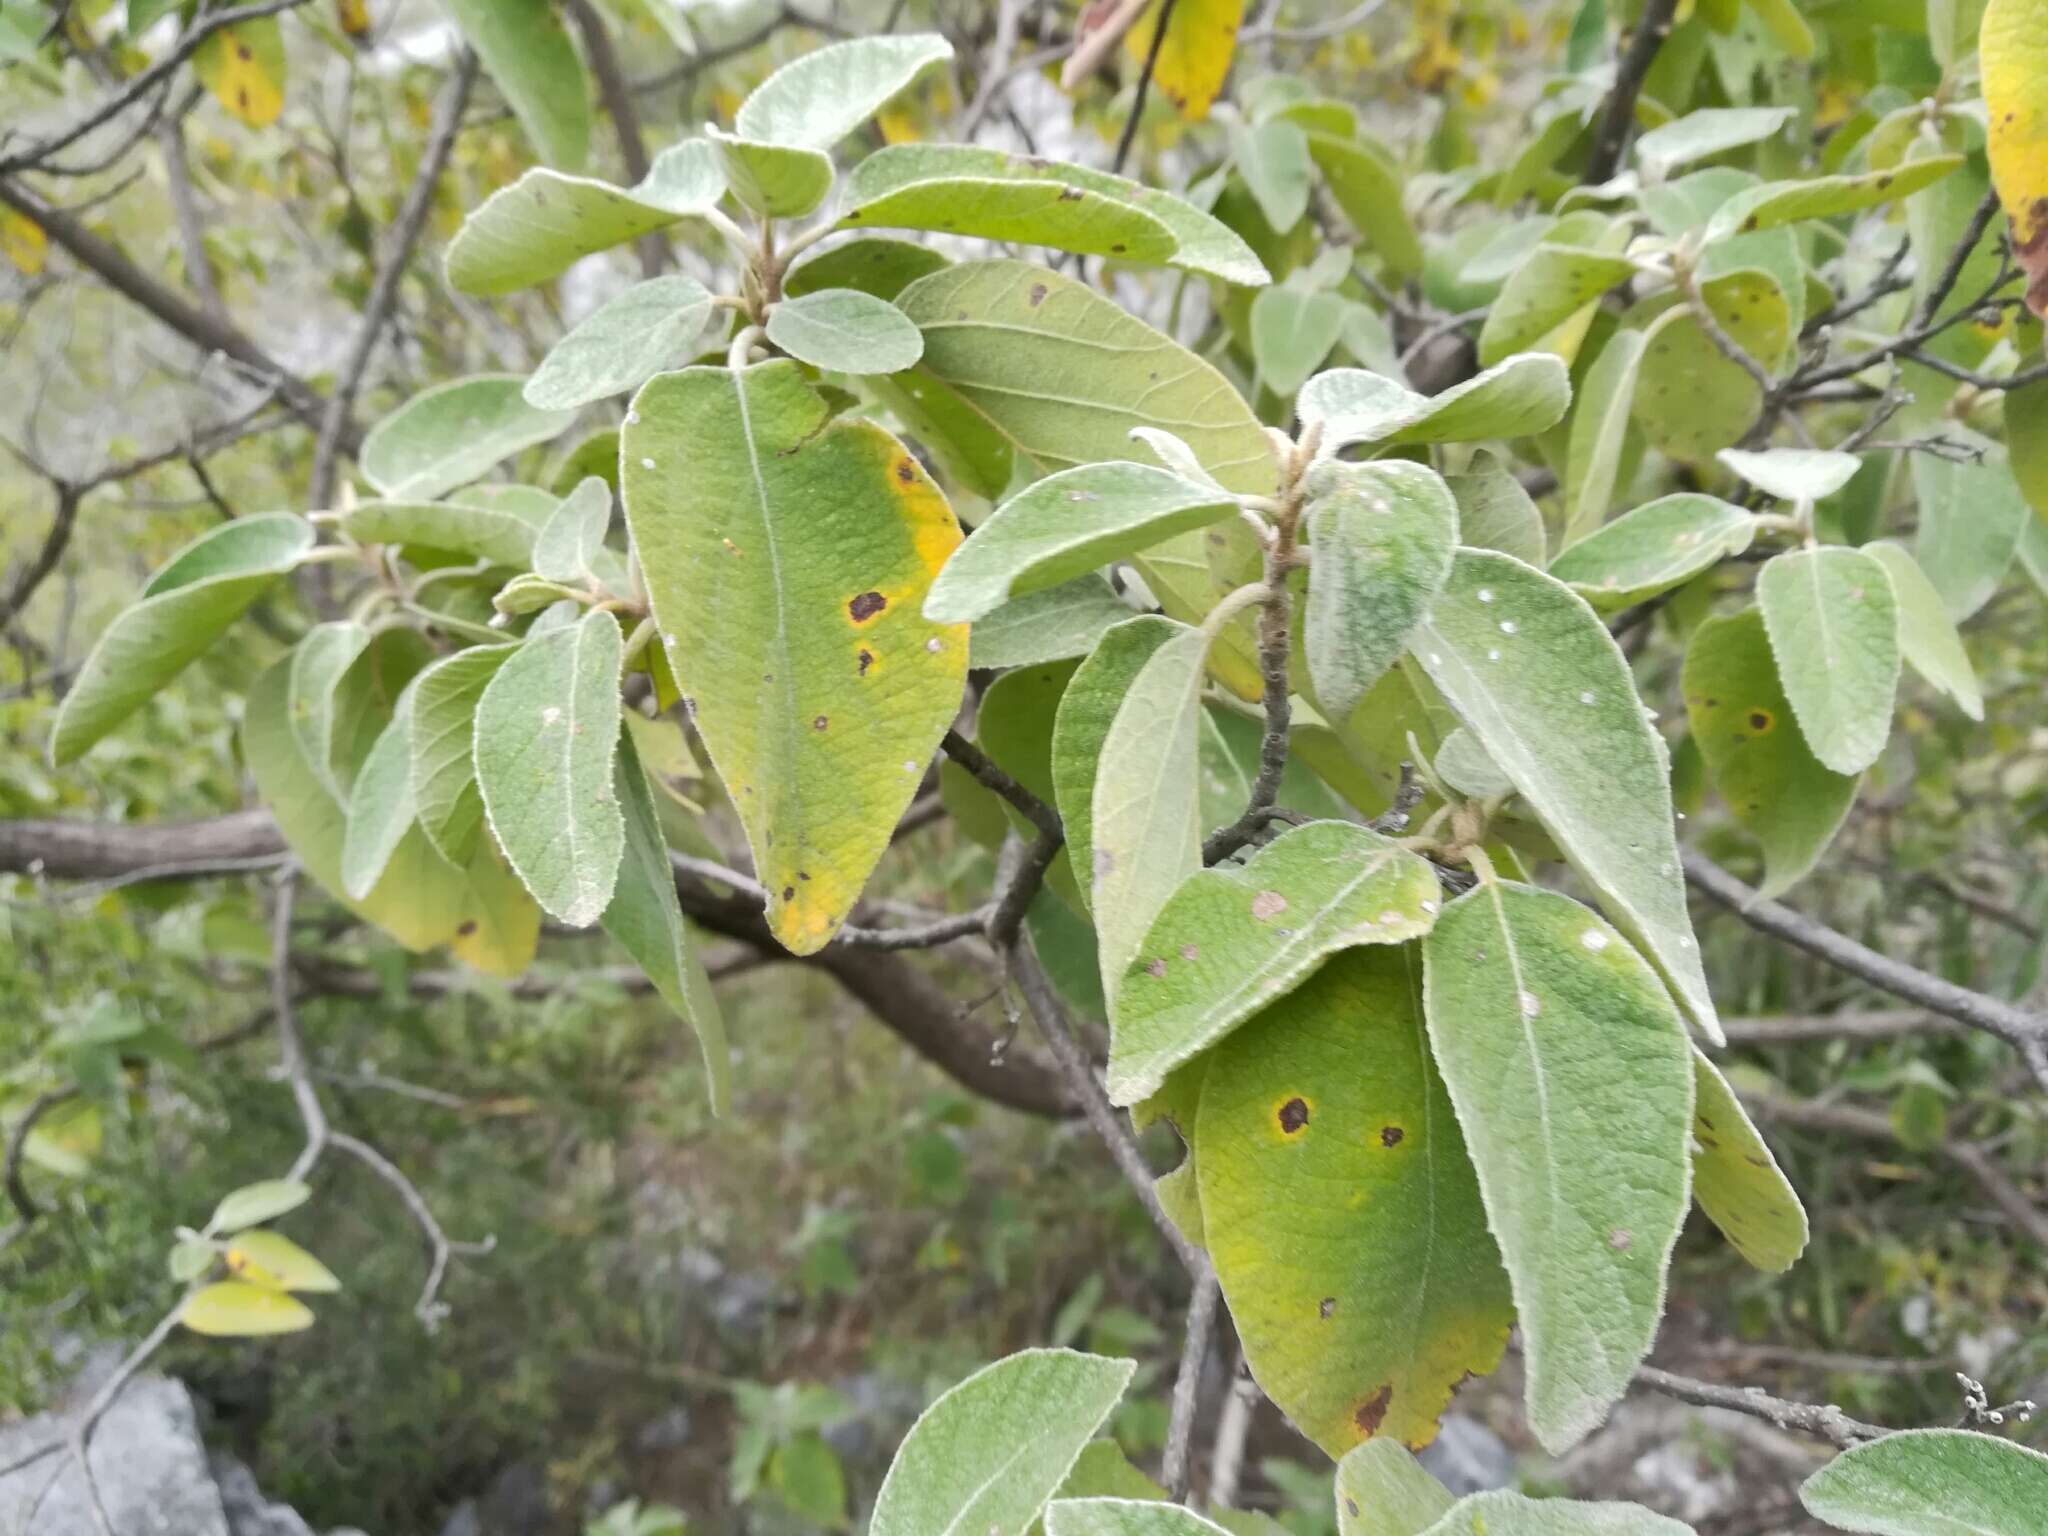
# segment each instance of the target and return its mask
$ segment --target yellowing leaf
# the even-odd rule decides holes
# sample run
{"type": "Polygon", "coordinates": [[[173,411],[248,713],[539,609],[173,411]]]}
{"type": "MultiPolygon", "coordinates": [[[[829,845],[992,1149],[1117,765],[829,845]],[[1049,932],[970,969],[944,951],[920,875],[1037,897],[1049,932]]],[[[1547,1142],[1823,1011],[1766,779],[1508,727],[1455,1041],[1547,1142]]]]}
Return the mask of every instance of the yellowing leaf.
{"type": "Polygon", "coordinates": [[[238,1233],[223,1248],[220,1255],[225,1268],[236,1279],[277,1291],[333,1292],[340,1290],[340,1282],[324,1264],[291,1240],[266,1229],[256,1228],[238,1233]]]}
{"type": "Polygon", "coordinates": [[[225,1337],[256,1337],[301,1331],[313,1325],[315,1315],[302,1303],[282,1291],[235,1279],[207,1285],[187,1298],[179,1311],[179,1322],[196,1333],[225,1337]]]}
{"type": "Polygon", "coordinates": [[[777,939],[797,954],[815,952],[839,929],[884,849],[960,700],[967,663],[967,626],[933,624],[921,612],[933,578],[960,543],[959,527],[945,498],[899,441],[873,422],[836,417],[790,361],[776,361],[740,372],[698,367],[656,377],[637,396],[622,437],[622,485],[627,519],[644,567],[652,607],[693,718],[746,829],[777,939]]]}
{"type": "Polygon", "coordinates": [[[1747,1262],[1769,1272],[1784,1272],[1798,1259],[1808,1240],[1808,1222],[1800,1200],[1753,1123],[1716,1066],[1694,1046],[1696,1086],[1693,1165],[1695,1199],[1747,1262]]]}
{"type": "Polygon", "coordinates": [[[41,226],[26,216],[10,208],[0,208],[0,248],[15,267],[27,276],[36,276],[43,270],[47,249],[47,237],[41,226]]]}
{"type": "Polygon", "coordinates": [[[251,127],[263,127],[275,122],[283,110],[286,61],[282,33],[276,16],[221,27],[206,38],[193,56],[193,68],[199,79],[230,113],[251,127]]]}
{"type": "Polygon", "coordinates": [[[1450,1101],[1425,1046],[1416,951],[1407,946],[1352,949],[1328,961],[1309,982],[1239,1029],[1218,1047],[1203,1085],[1194,1134],[1203,1221],[1211,1255],[1257,1381],[1298,1427],[1334,1457],[1380,1432],[1415,1448],[1430,1442],[1453,1389],[1468,1372],[1490,1372],[1501,1357],[1513,1316],[1508,1289],[1450,1101]]]}
{"type": "Polygon", "coordinates": [[[2048,315],[2048,96],[2041,84],[2048,75],[2048,0],[1989,0],[1980,27],[1980,49],[1984,102],[1988,120],[1987,150],[1995,186],[2012,221],[2015,256],[2029,275],[2028,302],[2036,314],[2048,315]]]}
{"type": "Polygon", "coordinates": [[[366,38],[370,30],[371,20],[367,0],[335,0],[337,22],[344,34],[354,39],[366,38]]]}
{"type": "MultiPolygon", "coordinates": [[[[1189,120],[1205,119],[1229,72],[1245,7],[1244,0],[1175,0],[1154,67],[1153,83],[1189,120]]],[[[1150,54],[1162,5],[1154,5],[1131,27],[1124,40],[1127,53],[1140,64],[1150,54]]]]}

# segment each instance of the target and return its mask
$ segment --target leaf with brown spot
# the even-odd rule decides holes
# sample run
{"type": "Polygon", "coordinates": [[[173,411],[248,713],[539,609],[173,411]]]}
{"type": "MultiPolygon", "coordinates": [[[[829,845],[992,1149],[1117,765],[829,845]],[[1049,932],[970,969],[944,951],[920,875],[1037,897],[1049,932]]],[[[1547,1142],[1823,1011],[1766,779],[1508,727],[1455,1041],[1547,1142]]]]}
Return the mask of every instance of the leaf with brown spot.
{"type": "Polygon", "coordinates": [[[1776,1274],[1788,1270],[1803,1252],[1809,1237],[1808,1221],[1798,1196],[1749,1116],[1716,1066],[1695,1047],[1696,1107],[1692,1161],[1695,1199],[1709,1218],[1749,1264],[1776,1274]]]}
{"type": "Polygon", "coordinates": [[[1328,960],[1313,978],[1235,1031],[1211,1053],[1196,1119],[1194,1153],[1209,1249],[1257,1381],[1298,1427],[1335,1457],[1375,1432],[1417,1447],[1429,1441],[1457,1383],[1497,1366],[1514,1315],[1456,1118],[1426,1048],[1418,990],[1420,966],[1412,946],[1351,949],[1328,960]],[[1391,1125],[1404,1131],[1390,1147],[1383,1133],[1391,1125]]]}

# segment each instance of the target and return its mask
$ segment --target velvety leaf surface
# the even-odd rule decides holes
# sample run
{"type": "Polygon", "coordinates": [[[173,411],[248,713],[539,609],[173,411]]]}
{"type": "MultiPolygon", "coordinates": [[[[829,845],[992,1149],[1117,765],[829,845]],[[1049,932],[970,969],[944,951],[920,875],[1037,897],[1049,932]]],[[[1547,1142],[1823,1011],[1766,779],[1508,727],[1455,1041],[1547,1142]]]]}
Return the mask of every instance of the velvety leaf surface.
{"type": "Polygon", "coordinates": [[[895,376],[863,376],[859,387],[883,406],[931,455],[944,479],[955,487],[993,502],[1012,484],[1016,457],[1014,445],[991,421],[930,370],[920,365],[895,376]]]}
{"type": "Polygon", "coordinates": [[[1310,129],[1307,136],[1310,153],[1345,218],[1378,253],[1395,276],[1405,278],[1418,274],[1423,266],[1423,246],[1404,204],[1402,181],[1396,168],[1381,150],[1357,140],[1329,132],[1310,129]]]}
{"type": "Polygon", "coordinates": [[[1806,1247],[1810,1230],[1802,1204],[1768,1147],[1717,1067],[1695,1046],[1693,1054],[1696,1085],[1693,1164],[1693,1195],[1703,1210],[1745,1260],[1758,1269],[1780,1274],[1792,1267],[1806,1247]]]}
{"type": "Polygon", "coordinates": [[[842,226],[919,228],[1048,245],[1132,261],[1162,261],[1234,284],[1258,286],[1270,280],[1266,269],[1242,239],[1224,224],[1172,194],[1083,166],[1016,157],[998,150],[966,145],[909,144],[890,146],[865,159],[847,178],[842,226]],[[1162,250],[1158,232],[1163,230],[1172,244],[1162,250]]]}
{"type": "Polygon", "coordinates": [[[1045,1536],[1230,1536],[1224,1528],[1180,1505],[1149,1500],[1105,1497],[1055,1500],[1045,1511],[1045,1536]]]}
{"type": "Polygon", "coordinates": [[[933,33],[862,37],[815,48],[775,71],[740,105],[734,124],[740,135],[768,142],[825,150],[858,128],[914,80],[927,66],[950,59],[954,52],[946,39],[933,33]]]}
{"type": "Polygon", "coordinates": [[[1709,245],[1729,236],[1805,220],[1832,217],[1869,208],[1916,192],[1949,174],[1963,163],[1960,156],[1936,155],[1902,164],[1894,169],[1808,179],[1768,182],[1739,192],[1720,207],[1707,224],[1701,242],[1709,245]]]}
{"type": "MultiPolygon", "coordinates": [[[[1118,702],[1102,743],[1093,778],[1089,864],[1074,863],[1076,878],[1090,881],[1090,908],[1095,917],[1105,994],[1114,1008],[1118,990],[1155,917],[1183,880],[1201,868],[1197,758],[1207,634],[1178,624],[1136,670],[1118,702]]],[[[1079,853],[1069,834],[1069,855],[1079,853]]]]}
{"type": "Polygon", "coordinates": [[[215,1235],[233,1233],[274,1219],[300,1207],[311,1197],[311,1187],[301,1181],[289,1179],[269,1179],[242,1186],[232,1191],[219,1201],[209,1220],[206,1231],[215,1235]]]}
{"type": "Polygon", "coordinates": [[[1458,1501],[1450,1513],[1426,1530],[1425,1536],[1589,1536],[1694,1536],[1691,1527],[1635,1504],[1548,1499],[1538,1500],[1504,1489],[1470,1495],[1458,1501]]]}
{"type": "Polygon", "coordinates": [[[910,282],[951,265],[947,257],[929,247],[893,237],[867,236],[845,241],[801,260],[784,278],[784,296],[794,298],[829,289],[853,289],[891,302],[910,282]]]}
{"type": "MultiPolygon", "coordinates": [[[[1649,324],[1632,400],[1635,419],[1655,447],[1689,464],[1703,462],[1747,435],[1761,411],[1762,390],[1750,373],[1723,354],[1689,310],[1682,306],[1666,310],[1649,324]]],[[[1791,345],[1795,332],[1785,295],[1775,280],[1761,271],[1746,268],[1700,282],[1700,297],[1723,330],[1767,371],[1774,370],[1791,345]]]]}
{"type": "Polygon", "coordinates": [[[572,926],[585,927],[599,919],[612,897],[623,849],[624,827],[614,787],[613,760],[620,727],[619,676],[623,644],[618,622],[609,612],[591,612],[576,624],[526,641],[492,675],[477,703],[474,743],[477,784],[488,825],[522,881],[547,913],[572,926]]]}
{"type": "Polygon", "coordinates": [[[1678,585],[1749,547],[1755,533],[1755,519],[1748,511],[1719,499],[1694,493],[1677,493],[1638,507],[1566,548],[1550,566],[1550,575],[1570,585],[1598,611],[1613,613],[1678,585]]]}
{"type": "Polygon", "coordinates": [[[1487,1373],[1499,1362],[1514,1315],[1455,1116],[1425,1046],[1413,948],[1376,947],[1345,952],[1218,1046],[1203,1086],[1195,1134],[1203,1218],[1211,1256],[1256,1379],[1298,1428],[1334,1457],[1378,1433],[1418,1448],[1431,1440],[1451,1393],[1467,1373],[1487,1373]]]}
{"type": "Polygon", "coordinates": [[[1927,453],[1909,454],[1918,515],[1914,549],[1916,561],[1942,598],[1949,617],[1960,624],[1989,601],[2012,562],[2022,528],[2033,515],[2007,462],[1993,450],[1981,463],[1955,462],[1927,453]]]}
{"type": "Polygon", "coordinates": [[[303,753],[338,799],[347,797],[335,770],[337,691],[346,672],[372,641],[370,629],[352,621],[335,621],[312,626],[293,650],[286,709],[303,753]]]}
{"type": "Polygon", "coordinates": [[[1895,1433],[1845,1452],[1802,1483],[1799,1494],[1809,1513],[1837,1528],[1883,1536],[2041,1536],[2048,1531],[2048,1456],[2001,1439],[1960,1429],[1922,1429],[1895,1433]]]}
{"type": "Polygon", "coordinates": [[[1806,875],[1829,845],[1854,802],[1858,779],[1829,770],[1814,756],[1786,698],[1761,614],[1752,607],[1737,614],[1710,617],[1695,630],[1687,647],[1682,683],[1690,728],[1715,787],[1737,821],[1761,845],[1765,867],[1762,895],[1777,896],[1806,875]]]}
{"type": "Polygon", "coordinates": [[[1390,1438],[1373,1438],[1353,1448],[1338,1461],[1335,1484],[1338,1536],[1417,1536],[1451,1510],[1454,1500],[1448,1490],[1418,1462],[1410,1451],[1390,1438]]]}
{"type": "Polygon", "coordinates": [[[975,621],[970,635],[970,665],[977,668],[1012,667],[1087,655],[1109,629],[1134,615],[1102,576],[1090,573],[1050,588],[1007,600],[975,621]]]}
{"type": "Polygon", "coordinates": [[[383,497],[395,501],[430,501],[475,480],[517,451],[560,434],[572,420],[568,412],[536,409],[523,399],[524,380],[512,375],[476,375],[425,389],[378,422],[365,437],[358,464],[363,475],[383,497]]]}
{"type": "Polygon", "coordinates": [[[1841,774],[1858,774],[1878,758],[1888,737],[1900,663],[1898,609],[1885,566],[1868,554],[1839,546],[1788,551],[1772,558],[1760,571],[1755,589],[1782,684],[1804,737],[1821,763],[1841,774]]]}
{"type": "Polygon", "coordinates": [[[624,819],[624,843],[616,884],[601,919],[604,929],[624,947],[652,982],[663,999],[695,1032],[704,1061],[713,1115],[724,1115],[730,1104],[730,1062],[721,1010],[699,953],[697,940],[680,910],[674,876],[646,774],[629,729],[620,736],[613,766],[615,801],[624,819]]]}
{"type": "Polygon", "coordinates": [[[941,624],[980,620],[1008,600],[1063,583],[1115,559],[1194,528],[1236,515],[1236,503],[1228,494],[1165,470],[1135,463],[1087,464],[1048,476],[1019,492],[974,530],[935,579],[925,605],[926,616],[941,624]]]}
{"type": "Polygon", "coordinates": [[[1510,1276],[1528,1364],[1525,1397],[1530,1427],[1546,1448],[1559,1455],[1601,1423],[1651,1347],[1663,1309],[1666,1267],[1687,1210],[1695,1087],[1684,1027],[1659,978],[1616,931],[1569,898],[1533,886],[1486,883],[1447,906],[1423,944],[1429,1038],[1467,1138],[1489,1220],[1510,1276]]]}
{"type": "Polygon", "coordinates": [[[1064,824],[1067,849],[1084,898],[1089,895],[1094,867],[1094,798],[1097,770],[1108,735],[1126,692],[1155,651],[1184,628],[1155,614],[1130,618],[1107,630],[1064,689],[1055,722],[1052,761],[1056,806],[1064,824]]]}
{"type": "Polygon", "coordinates": [[[1513,789],[1513,783],[1485,751],[1475,734],[1463,725],[1446,734],[1436,754],[1433,765],[1437,774],[1449,787],[1470,798],[1488,799],[1509,794],[1513,789]]]}
{"type": "Polygon", "coordinates": [[[1065,1479],[1082,1450],[1117,1403],[1135,1370],[1135,1362],[1057,1350],[1024,1350],[967,1377],[935,1401],[915,1423],[897,1451],[876,1501],[869,1536],[981,1536],[986,1530],[1023,1531],[1065,1479]]]}
{"type": "Polygon", "coordinates": [[[967,661],[967,632],[927,621],[921,611],[931,581],[959,545],[959,528],[944,498],[902,444],[874,422],[833,416],[791,362],[777,360],[734,374],[714,367],[661,375],[641,390],[624,430],[622,453],[625,510],[644,569],[652,608],[697,727],[745,826],[776,938],[795,953],[815,952],[843,922],[894,830],[960,701],[967,661]]]}
{"type": "Polygon", "coordinates": [[[1479,337],[1479,361],[1489,367],[1511,355],[1537,348],[1544,338],[1584,306],[1591,303],[1635,273],[1634,263],[1622,256],[1571,245],[1541,243],[1515,271],[1488,312],[1479,337]]]}
{"type": "Polygon", "coordinates": [[[534,573],[544,579],[581,586],[594,581],[603,567],[617,563],[609,558],[604,543],[612,508],[612,488],[606,480],[592,475],[579,482],[544,523],[534,538],[532,558],[534,573]]]}
{"type": "Polygon", "coordinates": [[[1293,828],[1260,850],[1245,865],[1202,870],[1176,888],[1151,926],[1114,996],[1108,1089],[1112,1104],[1130,1105],[1156,1092],[1169,1073],[1307,978],[1328,954],[1362,944],[1397,944],[1426,932],[1437,908],[1435,875],[1423,860],[1380,835],[1353,823],[1330,821],[1293,828]]]}
{"type": "Polygon", "coordinates": [[[455,22],[539,151],[548,163],[572,170],[579,169],[587,158],[591,119],[588,88],[582,64],[559,12],[548,0],[448,0],[455,22]]]}
{"type": "Polygon", "coordinates": [[[1292,229],[1306,213],[1313,176],[1307,140],[1302,127],[1283,119],[1272,119],[1247,126],[1234,125],[1230,138],[1236,167],[1270,227],[1282,233],[1292,229]]]}
{"type": "Polygon", "coordinates": [[[474,853],[483,818],[483,805],[477,789],[473,746],[477,705],[492,678],[519,646],[475,646],[435,662],[421,672],[411,693],[412,728],[409,794],[422,830],[436,849],[452,864],[465,865],[474,853]]]}
{"type": "Polygon", "coordinates": [[[530,562],[537,529],[532,521],[512,511],[468,502],[363,501],[339,516],[337,526],[358,543],[411,546],[520,569],[530,562]]]}
{"type": "Polygon", "coordinates": [[[711,314],[711,295],[694,279],[677,273],[641,281],[606,302],[563,336],[524,385],[523,396],[528,405],[547,410],[569,409],[634,389],[658,371],[684,363],[711,314]]]}
{"type": "Polygon", "coordinates": [[[1306,520],[1313,556],[1303,617],[1303,639],[1310,676],[1318,702],[1334,716],[1347,716],[1402,651],[1448,580],[1459,535],[1458,508],[1444,480],[1425,465],[1389,461],[1369,464],[1325,463],[1311,473],[1306,520]]]}
{"type": "Polygon", "coordinates": [[[857,374],[891,374],[916,365],[923,352],[923,337],[917,327],[890,302],[850,289],[823,291],[778,303],[770,313],[766,329],[768,340],[782,351],[821,370],[857,374]]]}
{"type": "Polygon", "coordinates": [[[1635,142],[1635,156],[1653,178],[1662,179],[1676,168],[1771,136],[1796,115],[1791,107],[1735,107],[1700,109],[1660,125],[1642,134],[1635,142]]]}
{"type": "Polygon", "coordinates": [[[711,127],[706,133],[717,152],[720,169],[733,196],[754,213],[772,218],[798,218],[818,207],[832,187],[835,171],[831,157],[821,150],[765,142],[743,136],[727,135],[711,127]]]}
{"type": "Polygon", "coordinates": [[[1541,510],[1509,468],[1490,450],[1477,450],[1464,471],[1443,476],[1457,504],[1460,542],[1469,547],[1497,550],[1540,568],[1546,564],[1546,534],[1541,510]]]}
{"type": "Polygon", "coordinates": [[[1863,551],[1884,566],[1890,578],[1898,608],[1899,640],[1903,660],[1928,682],[1955,701],[1972,720],[1983,719],[1982,690],[1960,636],[1939,591],[1904,547],[1892,541],[1881,540],[1862,546],[1863,551]]]}
{"type": "Polygon", "coordinates": [[[1411,443],[1459,442],[1524,436],[1544,431],[1562,419],[1572,399],[1568,372],[1561,360],[1544,352],[1517,355],[1433,397],[1418,395],[1378,375],[1355,369],[1332,369],[1305,384],[1296,405],[1304,424],[1317,418],[1324,422],[1323,453],[1353,442],[1389,446],[1411,443]]]}
{"type": "Polygon", "coordinates": [[[1145,425],[1168,429],[1186,442],[1209,473],[1233,493],[1270,494],[1278,475],[1270,443],[1255,415],[1218,370],[1086,286],[1024,262],[996,261],[965,263],[921,279],[902,291],[900,306],[926,334],[925,366],[991,420],[1016,446],[1048,470],[1129,457],[1129,431],[1145,425]]]}
{"type": "Polygon", "coordinates": [[[1347,301],[1333,292],[1309,292],[1289,285],[1261,289],[1251,306],[1251,335],[1253,354],[1260,382],[1279,396],[1291,396],[1321,366],[1340,337],[1347,301]]]}
{"type": "Polygon", "coordinates": [[[1776,448],[1760,451],[1725,449],[1715,456],[1745,480],[1776,498],[1793,501],[1817,501],[1832,495],[1848,484],[1862,463],[1854,454],[1830,450],[1776,448]]]}
{"type": "Polygon", "coordinates": [[[488,296],[513,292],[557,276],[582,257],[620,245],[712,208],[725,189],[724,177],[714,145],[702,139],[675,144],[656,158],[645,181],[629,188],[543,169],[529,170],[519,180],[495,192],[470,214],[450,245],[446,259],[448,281],[459,291],[488,296]]]}
{"type": "Polygon", "coordinates": [[[1429,676],[1537,815],[1619,925],[1642,945],[1708,1038],[1718,1038],[1718,1027],[1692,933],[1678,860],[1665,747],[1647,721],[1622,654],[1591,608],[1555,579],[1498,553],[1460,550],[1447,586],[1413,647],[1429,676]]]}
{"type": "Polygon", "coordinates": [[[185,547],[151,577],[137,603],[121,611],[96,642],[61,701],[51,735],[48,755],[56,767],[75,760],[206,650],[312,547],[316,533],[302,518],[282,513],[241,518],[212,529],[185,547]]]}
{"type": "Polygon", "coordinates": [[[360,901],[368,897],[385,871],[402,838],[414,824],[416,811],[410,772],[413,748],[415,683],[401,695],[393,717],[363,761],[350,794],[346,797],[347,815],[339,865],[342,888],[351,899],[360,901]]]}
{"type": "Polygon", "coordinates": [[[1603,524],[1613,502],[1631,427],[1640,367],[1647,343],[1646,331],[1622,330],[1614,334],[1593,360],[1585,376],[1570,425],[1564,481],[1564,541],[1567,547],[1603,524]]]}

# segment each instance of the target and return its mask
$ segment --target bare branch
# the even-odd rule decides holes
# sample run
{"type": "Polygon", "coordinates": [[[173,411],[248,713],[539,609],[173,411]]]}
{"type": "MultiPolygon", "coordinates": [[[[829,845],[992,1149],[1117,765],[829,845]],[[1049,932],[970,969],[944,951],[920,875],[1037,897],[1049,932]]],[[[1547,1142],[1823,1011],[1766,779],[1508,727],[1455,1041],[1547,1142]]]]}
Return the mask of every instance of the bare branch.
{"type": "Polygon", "coordinates": [[[1845,1449],[1889,1433],[1884,1428],[1853,1419],[1834,1405],[1814,1405],[1771,1396],[1759,1387],[1727,1385],[1702,1381],[1647,1365],[1637,1368],[1636,1382],[1693,1405],[1727,1409],[1769,1422],[1780,1429],[1813,1435],[1845,1449]]]}
{"type": "Polygon", "coordinates": [[[1214,1333],[1220,1290],[1212,1268],[1205,1260],[1201,1271],[1195,1274],[1185,1322],[1184,1343],[1173,1388],[1167,1439],[1163,1455],[1161,1479],[1171,1499],[1184,1503],[1189,1492],[1192,1441],[1199,1404],[1201,1383],[1214,1333]]]}
{"type": "Polygon", "coordinates": [[[1582,178],[1586,184],[1596,185],[1611,179],[1617,172],[1634,123],[1636,105],[1648,73],[1672,27],[1678,0],[1646,0],[1642,15],[1617,66],[1616,78],[1582,178]]]}
{"type": "Polygon", "coordinates": [[[291,932],[298,877],[296,866],[289,866],[275,885],[272,931],[272,1011],[279,1037],[280,1073],[290,1087],[305,1130],[305,1143],[286,1178],[303,1182],[320,1159],[330,1135],[327,1119],[311,1076],[311,1070],[297,1024],[293,1002],[291,932]]]}
{"type": "Polygon", "coordinates": [[[334,1149],[358,1160],[395,1191],[421,1230],[429,1251],[429,1270],[413,1311],[427,1332],[435,1332],[448,1310],[438,1297],[453,1254],[487,1254],[495,1248],[494,1235],[473,1243],[451,1242],[417,1187],[399,1167],[367,1143],[351,1135],[335,1131],[328,1140],[334,1149]]]}

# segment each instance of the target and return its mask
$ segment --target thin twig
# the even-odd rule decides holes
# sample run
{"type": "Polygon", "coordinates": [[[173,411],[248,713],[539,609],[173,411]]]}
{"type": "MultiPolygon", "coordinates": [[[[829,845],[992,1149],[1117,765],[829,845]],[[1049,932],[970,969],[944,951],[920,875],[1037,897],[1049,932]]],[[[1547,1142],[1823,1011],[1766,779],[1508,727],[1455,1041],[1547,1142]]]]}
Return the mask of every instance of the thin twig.
{"type": "Polygon", "coordinates": [[[1780,1429],[1817,1436],[1843,1449],[1883,1436],[1887,1430],[1852,1418],[1835,1405],[1816,1405],[1775,1397],[1754,1386],[1737,1386],[1706,1382],[1644,1364],[1636,1370],[1636,1382],[1693,1405],[1727,1409],[1769,1422],[1780,1429]]]}
{"type": "Polygon", "coordinates": [[[292,982],[291,932],[298,876],[296,865],[291,865],[277,882],[274,899],[272,935],[272,1010],[279,1038],[280,1059],[279,1072],[291,1088],[305,1131],[305,1141],[286,1178],[303,1182],[321,1157],[330,1135],[325,1111],[319,1099],[296,1020],[292,982]]]}
{"type": "Polygon", "coordinates": [[[1119,139],[1112,165],[1113,172],[1121,173],[1128,159],[1145,106],[1149,90],[1177,0],[1162,0],[1155,23],[1155,28],[1136,85],[1131,107],[1119,139]]]}
{"type": "Polygon", "coordinates": [[[1213,1335],[1220,1290],[1212,1268],[1205,1259],[1201,1271],[1194,1275],[1186,1319],[1183,1347],[1173,1388],[1168,1433],[1162,1461],[1161,1480],[1173,1502],[1184,1502],[1188,1494],[1191,1471],[1191,1450],[1202,1380],[1213,1335]]]}
{"type": "Polygon", "coordinates": [[[1590,186],[1605,183],[1617,173],[1634,122],[1636,105],[1647,76],[1673,24],[1678,0],[1646,0],[1642,16],[1617,67],[1616,79],[1583,174],[1583,181],[1590,186]]]}
{"type": "Polygon", "coordinates": [[[434,1332],[448,1311],[438,1298],[453,1254],[487,1254],[496,1246],[494,1236],[474,1243],[451,1242],[422,1195],[407,1175],[396,1165],[370,1145],[347,1133],[335,1132],[329,1140],[334,1149],[360,1161],[397,1193],[425,1237],[429,1251],[429,1271],[413,1311],[427,1332],[434,1332]]]}

